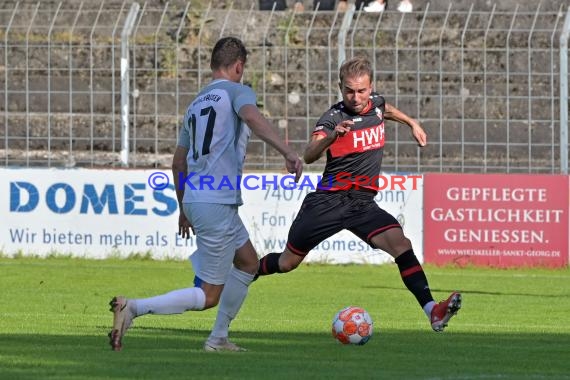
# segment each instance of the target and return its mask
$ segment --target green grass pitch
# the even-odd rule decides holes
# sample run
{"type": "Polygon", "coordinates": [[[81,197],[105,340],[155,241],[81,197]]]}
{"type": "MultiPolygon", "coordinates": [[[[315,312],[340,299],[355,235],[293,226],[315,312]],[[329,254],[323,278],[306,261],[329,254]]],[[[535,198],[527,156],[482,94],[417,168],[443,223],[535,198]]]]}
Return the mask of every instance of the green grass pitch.
{"type": "Polygon", "coordinates": [[[394,265],[370,266],[335,266],[305,265],[291,273],[262,278],[253,284],[241,313],[232,325],[231,338],[250,351],[239,353],[207,353],[201,349],[214,320],[215,310],[171,316],[146,316],[139,318],[123,340],[123,352],[111,352],[107,338],[113,318],[107,303],[113,295],[122,294],[132,297],[145,297],[192,285],[193,274],[188,263],[175,261],[2,258],[0,262],[0,379],[381,379],[570,379],[570,270],[452,268],[424,266],[435,298],[440,300],[454,290],[463,291],[463,307],[443,334],[434,333],[412,295],[406,290],[394,265]],[[333,339],[330,332],[332,318],[339,309],[350,304],[364,307],[374,319],[374,336],[365,346],[343,346],[333,339]]]}

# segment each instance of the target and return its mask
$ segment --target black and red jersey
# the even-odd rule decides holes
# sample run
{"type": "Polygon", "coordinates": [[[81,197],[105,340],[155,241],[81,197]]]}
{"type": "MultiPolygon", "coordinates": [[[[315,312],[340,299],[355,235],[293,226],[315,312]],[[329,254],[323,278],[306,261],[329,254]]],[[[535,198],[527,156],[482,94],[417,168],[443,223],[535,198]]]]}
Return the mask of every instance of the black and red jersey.
{"type": "Polygon", "coordinates": [[[342,101],[332,106],[318,121],[312,134],[327,136],[334,133],[334,128],[343,121],[351,119],[354,123],[350,131],[343,136],[339,136],[326,150],[326,164],[322,179],[317,187],[322,190],[345,190],[351,188],[363,188],[376,191],[378,187],[385,137],[384,119],[385,107],[385,99],[378,94],[372,93],[367,107],[358,115],[345,107],[342,101]]]}

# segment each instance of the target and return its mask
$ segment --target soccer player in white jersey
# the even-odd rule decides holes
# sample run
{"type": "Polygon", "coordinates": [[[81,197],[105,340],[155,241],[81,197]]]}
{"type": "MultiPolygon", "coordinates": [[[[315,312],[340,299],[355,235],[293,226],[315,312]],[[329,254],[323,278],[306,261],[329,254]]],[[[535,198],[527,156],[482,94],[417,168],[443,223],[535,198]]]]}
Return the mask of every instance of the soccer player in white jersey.
{"type": "Polygon", "coordinates": [[[204,310],[220,304],[213,329],[204,346],[206,351],[242,351],[243,349],[228,340],[229,325],[236,316],[247,294],[248,287],[253,280],[258,268],[258,258],[247,231],[238,214],[238,206],[242,204],[239,182],[251,129],[258,137],[276,149],[283,155],[288,173],[295,173],[297,181],[302,172],[302,163],[297,154],[283,142],[267,119],[263,117],[256,105],[256,95],[252,89],[240,83],[244,72],[247,54],[244,44],[238,38],[224,37],[216,43],[211,56],[212,81],[202,89],[187,110],[174,155],[172,169],[180,211],[178,233],[184,238],[189,238],[191,229],[196,235],[197,249],[190,257],[195,274],[194,287],[176,290],[150,298],[138,299],[115,296],[110,303],[114,315],[113,328],[109,335],[111,348],[118,352],[122,347],[122,339],[134,318],[147,314],[177,314],[192,310],[204,310]]]}

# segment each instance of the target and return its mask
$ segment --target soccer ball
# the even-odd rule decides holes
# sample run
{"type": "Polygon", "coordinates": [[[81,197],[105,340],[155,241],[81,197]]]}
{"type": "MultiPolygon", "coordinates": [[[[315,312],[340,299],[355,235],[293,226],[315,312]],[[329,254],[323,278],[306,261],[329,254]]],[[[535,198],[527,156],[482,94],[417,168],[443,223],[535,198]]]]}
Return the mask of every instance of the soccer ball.
{"type": "Polygon", "coordinates": [[[364,345],[371,338],[373,331],[373,322],[367,311],[360,307],[350,306],[339,311],[333,319],[332,328],[332,333],[333,337],[343,344],[364,345]]]}

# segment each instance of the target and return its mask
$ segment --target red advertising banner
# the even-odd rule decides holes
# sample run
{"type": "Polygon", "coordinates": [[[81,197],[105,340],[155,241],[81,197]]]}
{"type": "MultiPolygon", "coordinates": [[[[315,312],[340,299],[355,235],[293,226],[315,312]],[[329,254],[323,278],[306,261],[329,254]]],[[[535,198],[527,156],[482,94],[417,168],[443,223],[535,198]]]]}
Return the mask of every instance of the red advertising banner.
{"type": "Polygon", "coordinates": [[[453,263],[461,265],[469,264],[500,267],[534,266],[553,267],[563,267],[569,264],[569,180],[567,176],[557,175],[469,174],[426,174],[424,178],[424,262],[441,265],[453,263]]]}

